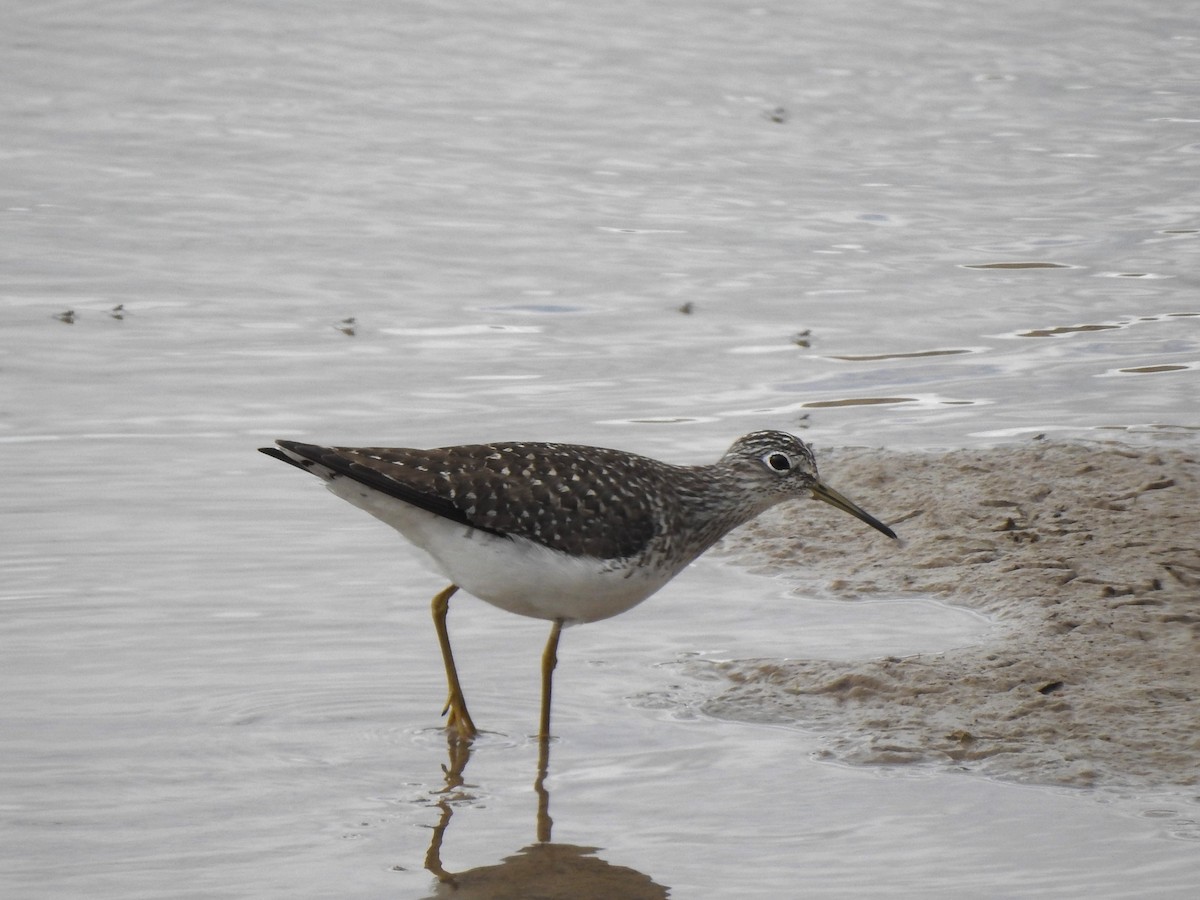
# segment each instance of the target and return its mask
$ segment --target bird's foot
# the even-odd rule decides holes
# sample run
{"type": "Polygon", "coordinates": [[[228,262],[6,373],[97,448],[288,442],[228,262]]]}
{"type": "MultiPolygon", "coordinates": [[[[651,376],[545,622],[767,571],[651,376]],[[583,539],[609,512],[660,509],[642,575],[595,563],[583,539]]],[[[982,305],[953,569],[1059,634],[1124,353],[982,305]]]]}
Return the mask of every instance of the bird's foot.
{"type": "Polygon", "coordinates": [[[452,692],[448,698],[442,714],[446,719],[445,727],[456,732],[462,740],[471,740],[477,735],[478,731],[472,720],[463,697],[452,692]]]}

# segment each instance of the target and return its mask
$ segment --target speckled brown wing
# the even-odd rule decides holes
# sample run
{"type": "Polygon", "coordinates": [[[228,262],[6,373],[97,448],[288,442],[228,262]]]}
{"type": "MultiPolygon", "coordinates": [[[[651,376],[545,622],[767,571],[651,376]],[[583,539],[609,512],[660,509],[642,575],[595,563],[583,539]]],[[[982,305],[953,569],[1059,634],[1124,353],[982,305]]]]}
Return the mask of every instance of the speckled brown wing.
{"type": "Polygon", "coordinates": [[[280,440],[280,446],[379,491],[456,522],[502,536],[516,535],[567,554],[604,559],[628,558],[644,550],[655,534],[655,518],[649,499],[658,470],[671,468],[657,461],[605,449],[559,444],[518,442],[448,447],[426,450],[402,448],[332,448],[280,440]]]}

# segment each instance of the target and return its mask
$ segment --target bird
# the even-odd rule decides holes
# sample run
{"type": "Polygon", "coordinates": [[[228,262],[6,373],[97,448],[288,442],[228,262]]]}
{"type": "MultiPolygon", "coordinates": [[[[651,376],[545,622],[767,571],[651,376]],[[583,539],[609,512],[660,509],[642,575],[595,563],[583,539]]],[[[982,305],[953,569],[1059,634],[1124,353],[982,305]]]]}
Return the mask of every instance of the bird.
{"type": "Polygon", "coordinates": [[[542,691],[538,738],[549,740],[552,681],[562,628],[597,621],[624,613],[655,593],[726,534],[781,502],[812,497],[840,509],[894,540],[896,532],[821,480],[811,446],[788,432],[764,429],[739,437],[715,464],[676,465],[625,451],[567,443],[505,441],[424,449],[389,447],[334,447],[281,439],[259,451],[321,478],[332,493],[388,524],[424,553],[450,584],[433,597],[432,613],[446,674],[448,698],[442,712],[447,728],[465,741],[477,736],[457,673],[447,627],[450,598],[460,589],[503,610],[553,623],[541,660],[542,691]]]}

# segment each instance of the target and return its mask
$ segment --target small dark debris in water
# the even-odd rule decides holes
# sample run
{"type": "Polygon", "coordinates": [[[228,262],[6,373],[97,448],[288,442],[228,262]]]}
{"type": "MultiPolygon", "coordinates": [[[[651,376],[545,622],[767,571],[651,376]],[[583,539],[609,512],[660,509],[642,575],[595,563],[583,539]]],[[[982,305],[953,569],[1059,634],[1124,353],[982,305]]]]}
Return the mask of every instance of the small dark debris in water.
{"type": "Polygon", "coordinates": [[[112,318],[119,320],[123,320],[125,316],[124,304],[120,303],[112,308],[109,313],[112,318]]]}
{"type": "Polygon", "coordinates": [[[75,310],[66,310],[66,311],[56,314],[52,317],[66,324],[74,324],[76,317],[75,310]]]}
{"type": "Polygon", "coordinates": [[[341,320],[340,324],[333,326],[342,333],[348,336],[355,336],[356,332],[356,317],[349,317],[341,320]]]}
{"type": "Polygon", "coordinates": [[[807,348],[811,347],[811,343],[810,339],[811,335],[811,329],[806,329],[793,335],[792,342],[796,345],[803,348],[807,348]]]}
{"type": "Polygon", "coordinates": [[[787,123],[788,115],[787,110],[783,107],[775,107],[774,109],[763,112],[763,117],[772,122],[779,124],[787,123]]]}
{"type": "Polygon", "coordinates": [[[1059,691],[1064,687],[1064,682],[1060,681],[1051,681],[1037,688],[1038,694],[1047,695],[1059,691]]]}
{"type": "Polygon", "coordinates": [[[691,315],[695,310],[695,304],[691,301],[687,301],[677,308],[678,312],[685,315],[691,315]]]}

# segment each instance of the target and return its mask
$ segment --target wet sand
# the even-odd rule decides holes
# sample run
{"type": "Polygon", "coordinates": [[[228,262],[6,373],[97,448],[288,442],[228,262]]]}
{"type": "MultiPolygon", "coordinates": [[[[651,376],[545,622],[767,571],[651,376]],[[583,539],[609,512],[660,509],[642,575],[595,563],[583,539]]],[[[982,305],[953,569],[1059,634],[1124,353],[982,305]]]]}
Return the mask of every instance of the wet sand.
{"type": "Polygon", "coordinates": [[[1183,786],[1200,784],[1200,458],[1194,450],[1142,449],[1112,443],[1066,444],[1036,440],[1018,447],[937,453],[892,453],[876,450],[819,451],[824,477],[895,527],[904,542],[883,541],[856,521],[810,504],[786,504],[727,539],[724,550],[757,569],[799,576],[801,593],[875,599],[917,593],[978,611],[997,622],[996,635],[983,644],[931,655],[849,662],[814,660],[737,661],[721,665],[732,686],[708,704],[709,713],[732,718],[795,724],[822,732],[830,758],[861,764],[936,763],[1021,782],[1082,786],[1183,786]]]}

